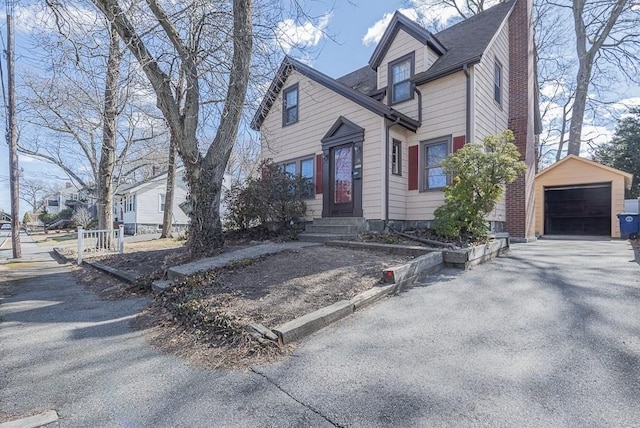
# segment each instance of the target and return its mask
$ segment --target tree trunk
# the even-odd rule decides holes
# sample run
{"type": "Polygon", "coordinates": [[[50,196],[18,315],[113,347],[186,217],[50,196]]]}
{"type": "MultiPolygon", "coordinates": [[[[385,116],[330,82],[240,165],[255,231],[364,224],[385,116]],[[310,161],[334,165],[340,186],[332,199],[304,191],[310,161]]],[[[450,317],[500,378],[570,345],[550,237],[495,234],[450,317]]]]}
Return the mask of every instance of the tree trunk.
{"type": "Polygon", "coordinates": [[[168,165],[167,177],[165,195],[165,203],[163,219],[163,225],[161,234],[161,238],[172,238],[172,233],[171,229],[173,216],[173,205],[175,181],[175,168],[177,147],[177,143],[174,132],[171,132],[168,165]]]}
{"type": "Polygon", "coordinates": [[[577,77],[577,83],[574,101],[572,108],[568,143],[567,150],[568,155],[572,154],[578,156],[580,155],[582,133],[586,103],[591,76],[593,60],[588,55],[584,58],[580,58],[579,65],[579,69],[577,77]]]}
{"type": "Polygon", "coordinates": [[[121,55],[118,34],[113,24],[110,28],[110,35],[109,56],[107,64],[107,71],[104,95],[103,134],[97,186],[98,194],[97,204],[98,208],[98,226],[101,230],[113,228],[113,174],[115,163],[117,112],[117,100],[121,55]]]}
{"type": "Polygon", "coordinates": [[[157,1],[147,1],[148,5],[160,28],[165,32],[178,59],[185,81],[185,96],[182,105],[176,102],[170,76],[163,71],[157,56],[153,56],[116,0],[92,0],[115,26],[126,45],[138,61],[154,89],[158,105],[177,140],[179,153],[185,166],[192,210],[189,217],[188,247],[192,256],[203,255],[224,244],[219,213],[220,191],[225,168],[236,137],[246,95],[251,65],[253,34],[253,0],[233,0],[233,56],[230,66],[227,93],[216,135],[205,156],[199,151],[197,133],[200,116],[200,98],[198,61],[202,60],[192,46],[187,46],[170,18],[157,1]]]}
{"type": "Polygon", "coordinates": [[[211,165],[201,162],[196,165],[186,165],[186,175],[190,188],[189,199],[192,205],[192,210],[189,216],[189,228],[187,245],[192,255],[203,255],[223,246],[224,242],[219,211],[221,192],[221,184],[223,179],[226,162],[222,159],[216,159],[217,166],[211,165]]]}
{"type": "Polygon", "coordinates": [[[560,131],[560,138],[558,144],[558,149],[556,153],[556,162],[562,158],[562,153],[566,140],[565,140],[567,124],[567,120],[569,104],[573,97],[572,95],[563,106],[562,123],[560,131]]]}

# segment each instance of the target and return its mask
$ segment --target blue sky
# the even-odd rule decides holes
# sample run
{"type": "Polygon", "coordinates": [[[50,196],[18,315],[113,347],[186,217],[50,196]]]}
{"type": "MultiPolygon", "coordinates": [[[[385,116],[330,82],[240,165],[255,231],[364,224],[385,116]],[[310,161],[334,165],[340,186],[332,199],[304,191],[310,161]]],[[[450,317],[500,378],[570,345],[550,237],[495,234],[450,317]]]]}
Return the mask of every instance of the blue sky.
{"type": "Polygon", "coordinates": [[[366,65],[375,47],[375,43],[364,44],[363,39],[370,27],[383,18],[385,14],[392,13],[396,10],[402,8],[405,3],[401,0],[362,0],[352,3],[343,1],[335,5],[329,13],[331,14],[325,32],[335,40],[325,37],[319,42],[318,51],[312,60],[312,65],[317,69],[333,77],[338,77],[366,65]]]}
{"type": "MultiPolygon", "coordinates": [[[[441,27],[446,26],[445,22],[456,15],[452,9],[444,10],[425,5],[426,0],[310,0],[303,3],[311,7],[308,15],[316,18],[316,25],[305,25],[305,22],[291,22],[283,21],[278,27],[293,46],[297,41],[308,46],[304,53],[292,48],[289,53],[332,77],[336,78],[366,65],[393,12],[399,10],[412,19],[416,19],[418,14],[428,20],[437,20],[441,27]]],[[[20,165],[26,176],[52,181],[52,175],[64,177],[56,168],[32,158],[20,155],[20,165]]],[[[4,144],[0,144],[0,209],[8,211],[10,207],[8,175],[8,147],[4,144]]],[[[34,60],[29,41],[19,32],[16,37],[17,47],[17,68],[37,68],[39,64],[34,60]]],[[[623,96],[616,95],[615,102],[620,101],[620,111],[624,111],[628,105],[640,105],[640,88],[630,87],[616,91],[628,98],[622,101],[623,96]]],[[[583,136],[593,133],[598,141],[606,141],[611,137],[612,127],[593,126],[586,122],[583,136]]],[[[0,38],[6,38],[5,18],[0,13],[0,38]]],[[[21,201],[21,214],[31,208],[21,201]]],[[[486,8],[499,0],[486,0],[485,4],[486,8]]],[[[558,105],[549,110],[552,114],[562,109],[558,105]]],[[[29,25],[18,21],[19,16],[15,18],[17,27],[29,25]]],[[[3,67],[6,71],[6,64],[3,58],[3,67]]],[[[554,88],[542,88],[543,92],[554,88]]],[[[22,4],[30,3],[26,0],[22,4]]],[[[30,15],[26,13],[27,20],[30,15]]]]}
{"type": "MultiPolygon", "coordinates": [[[[313,7],[309,12],[310,16],[326,16],[325,34],[317,37],[308,60],[315,68],[333,77],[338,77],[366,65],[375,46],[374,42],[364,45],[362,40],[370,27],[385,16],[404,6],[403,0],[357,0],[351,1],[339,0],[335,2],[323,1],[308,2],[313,7]]],[[[63,173],[53,166],[24,155],[19,156],[20,167],[24,170],[25,176],[50,181],[52,175],[64,177],[63,173]]],[[[0,144],[0,208],[10,212],[9,169],[8,148],[7,144],[0,144]]],[[[37,67],[30,54],[26,54],[29,49],[30,42],[24,39],[24,35],[18,32],[16,36],[16,51],[17,69],[37,67]]],[[[0,37],[6,38],[6,26],[3,15],[0,27],[2,33],[0,37]]],[[[31,208],[26,202],[20,201],[21,215],[31,208]]],[[[19,16],[16,16],[16,25],[20,28],[19,16]]],[[[6,75],[6,63],[3,57],[3,67],[6,75]]]]}

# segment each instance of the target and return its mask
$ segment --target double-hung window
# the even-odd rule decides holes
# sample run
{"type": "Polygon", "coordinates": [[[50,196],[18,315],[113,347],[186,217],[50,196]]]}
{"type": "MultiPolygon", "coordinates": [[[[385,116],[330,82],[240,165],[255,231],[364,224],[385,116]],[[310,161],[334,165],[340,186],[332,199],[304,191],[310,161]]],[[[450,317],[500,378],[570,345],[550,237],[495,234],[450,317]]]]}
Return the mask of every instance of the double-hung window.
{"type": "Polygon", "coordinates": [[[394,139],[392,143],[391,160],[392,174],[397,175],[402,175],[401,166],[402,161],[401,158],[401,142],[394,139]]]}
{"type": "Polygon", "coordinates": [[[498,105],[502,106],[502,67],[500,63],[496,62],[494,68],[494,100],[498,105]]]}
{"type": "Polygon", "coordinates": [[[413,98],[411,79],[414,73],[414,55],[410,54],[390,63],[388,72],[389,76],[390,100],[390,104],[394,104],[408,100],[413,98]]]}
{"type": "Polygon", "coordinates": [[[283,126],[289,125],[298,122],[298,84],[296,84],[284,90],[283,95],[283,126]]]}
{"type": "Polygon", "coordinates": [[[422,144],[423,160],[422,190],[443,189],[447,184],[447,176],[441,164],[449,152],[450,138],[446,138],[427,141],[422,144]]]}
{"type": "Polygon", "coordinates": [[[160,194],[159,195],[159,212],[164,212],[165,210],[166,198],[166,194],[162,193],[160,194]]]}
{"type": "Polygon", "coordinates": [[[285,172],[301,180],[301,194],[303,198],[312,198],[315,196],[314,177],[314,157],[309,157],[285,162],[282,164],[285,172]]]}

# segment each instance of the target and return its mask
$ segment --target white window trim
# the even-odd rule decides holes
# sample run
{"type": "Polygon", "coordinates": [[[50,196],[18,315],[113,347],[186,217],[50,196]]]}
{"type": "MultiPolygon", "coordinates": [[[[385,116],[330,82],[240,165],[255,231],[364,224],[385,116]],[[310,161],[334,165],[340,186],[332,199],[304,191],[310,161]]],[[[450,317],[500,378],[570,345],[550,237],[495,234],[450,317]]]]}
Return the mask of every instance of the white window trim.
{"type": "Polygon", "coordinates": [[[163,195],[165,199],[165,209],[166,207],[166,194],[162,193],[159,193],[158,196],[158,212],[160,213],[164,213],[164,209],[162,209],[162,205],[163,205],[162,201],[163,195]]]}

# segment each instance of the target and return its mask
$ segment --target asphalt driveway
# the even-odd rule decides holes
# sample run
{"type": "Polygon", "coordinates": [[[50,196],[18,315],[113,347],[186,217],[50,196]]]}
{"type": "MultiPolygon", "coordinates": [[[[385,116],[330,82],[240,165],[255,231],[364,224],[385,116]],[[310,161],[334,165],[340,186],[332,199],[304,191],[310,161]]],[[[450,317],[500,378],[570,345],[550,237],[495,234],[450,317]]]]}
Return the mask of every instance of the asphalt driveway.
{"type": "Polygon", "coordinates": [[[510,254],[470,272],[445,271],[425,283],[358,313],[306,339],[291,358],[243,373],[201,371],[156,351],[145,342],[143,333],[129,329],[128,322],[144,305],[145,301],[103,302],[74,284],[64,269],[49,263],[41,276],[24,279],[0,305],[0,412],[15,414],[54,408],[61,415],[59,426],[554,426],[640,426],[640,269],[627,242],[542,241],[514,246],[510,254]]]}

